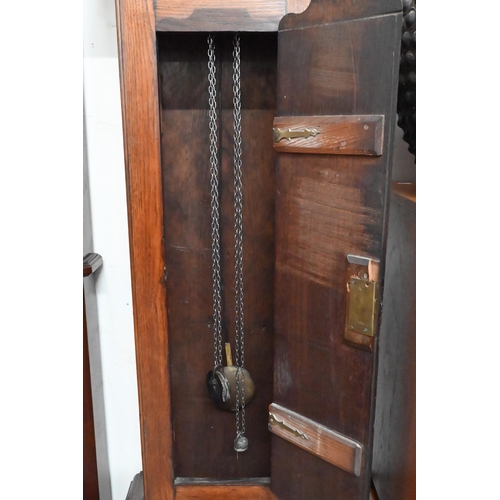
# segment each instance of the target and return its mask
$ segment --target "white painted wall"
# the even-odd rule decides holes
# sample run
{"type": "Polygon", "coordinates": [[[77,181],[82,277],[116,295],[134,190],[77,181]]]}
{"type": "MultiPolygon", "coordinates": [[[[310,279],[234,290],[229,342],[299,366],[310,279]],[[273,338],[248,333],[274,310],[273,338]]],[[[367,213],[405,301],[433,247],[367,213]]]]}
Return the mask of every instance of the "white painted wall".
{"type": "Polygon", "coordinates": [[[85,127],[84,178],[84,253],[94,251],[102,255],[104,264],[94,278],[86,279],[86,293],[89,324],[89,345],[93,390],[100,491],[102,500],[124,500],[133,476],[142,469],[131,288],[124,162],[115,9],[114,0],[83,0],[84,123],[85,127]]]}

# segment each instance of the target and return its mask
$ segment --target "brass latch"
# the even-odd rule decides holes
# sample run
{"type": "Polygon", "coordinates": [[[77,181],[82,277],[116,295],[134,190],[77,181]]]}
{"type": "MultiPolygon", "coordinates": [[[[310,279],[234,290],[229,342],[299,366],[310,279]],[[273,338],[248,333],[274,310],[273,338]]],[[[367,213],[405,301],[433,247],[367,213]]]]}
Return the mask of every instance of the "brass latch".
{"type": "Polygon", "coordinates": [[[281,141],[282,139],[286,139],[290,140],[294,138],[306,138],[317,135],[321,133],[320,131],[314,128],[307,128],[299,130],[292,130],[289,128],[287,129],[273,128],[273,134],[274,142],[277,143],[281,141]]]}

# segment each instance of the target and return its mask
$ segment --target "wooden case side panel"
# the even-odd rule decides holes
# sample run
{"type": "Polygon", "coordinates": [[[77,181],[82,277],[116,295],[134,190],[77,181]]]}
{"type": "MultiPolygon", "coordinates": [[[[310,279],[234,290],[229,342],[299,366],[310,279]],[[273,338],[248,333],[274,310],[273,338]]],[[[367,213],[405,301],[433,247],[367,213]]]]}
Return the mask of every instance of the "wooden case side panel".
{"type": "Polygon", "coordinates": [[[156,43],[153,2],[149,0],[116,0],[125,157],[129,222],[129,236],[139,399],[145,495],[148,500],[169,500],[173,498],[171,414],[168,360],[168,345],[164,267],[162,204],[160,157],[160,143],[156,54],[156,43]]]}
{"type": "Polygon", "coordinates": [[[379,356],[379,368],[373,461],[373,480],[380,497],[385,500],[414,500],[416,496],[416,380],[416,257],[415,253],[416,233],[415,198],[402,197],[393,190],[389,223],[384,302],[384,312],[382,317],[379,356]]]}
{"type": "Polygon", "coordinates": [[[343,341],[347,298],[346,281],[347,254],[353,254],[380,260],[383,268],[392,143],[394,129],[398,62],[395,56],[400,39],[401,15],[395,14],[373,18],[348,21],[279,33],[278,116],[359,115],[385,115],[382,157],[277,153],[277,172],[275,304],[275,361],[274,402],[327,427],[360,443],[364,450],[359,478],[316,457],[273,435],[272,489],[281,500],[341,498],[345,500],[356,500],[368,497],[370,484],[374,390],[374,375],[376,371],[376,350],[368,352],[346,345],[343,341]]]}

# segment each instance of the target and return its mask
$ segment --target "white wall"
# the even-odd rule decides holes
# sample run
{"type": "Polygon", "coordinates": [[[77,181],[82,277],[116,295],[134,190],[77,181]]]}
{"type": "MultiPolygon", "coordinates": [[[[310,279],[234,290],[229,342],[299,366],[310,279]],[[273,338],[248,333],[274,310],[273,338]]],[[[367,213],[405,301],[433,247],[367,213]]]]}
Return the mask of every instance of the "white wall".
{"type": "Polygon", "coordinates": [[[135,353],[130,276],[130,269],[121,112],[115,11],[114,0],[84,0],[83,7],[84,55],[84,148],[84,206],[84,252],[95,251],[103,256],[103,265],[94,278],[86,279],[86,294],[89,323],[89,345],[93,391],[97,454],[101,500],[124,500],[133,476],[142,469],[135,353]]]}

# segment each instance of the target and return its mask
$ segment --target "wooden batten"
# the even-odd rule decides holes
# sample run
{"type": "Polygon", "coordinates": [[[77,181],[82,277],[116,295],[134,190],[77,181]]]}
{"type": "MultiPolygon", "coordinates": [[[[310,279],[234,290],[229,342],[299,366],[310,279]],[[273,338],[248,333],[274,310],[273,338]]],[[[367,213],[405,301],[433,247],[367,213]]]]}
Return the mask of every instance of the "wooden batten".
{"type": "Polygon", "coordinates": [[[269,407],[269,430],[278,436],[349,473],[359,476],[361,470],[362,446],[355,441],[320,424],[276,404],[272,403],[269,407]]]}
{"type": "Polygon", "coordinates": [[[329,116],[290,116],[276,117],[273,125],[274,139],[274,148],[276,152],[291,153],[356,155],[379,156],[383,154],[383,143],[384,117],[380,115],[354,115],[338,116],[333,115],[329,116]],[[293,137],[301,133],[304,137],[293,137]]]}
{"type": "Polygon", "coordinates": [[[240,1],[216,0],[156,0],[156,30],[161,31],[252,31],[257,32],[278,31],[278,26],[282,18],[288,13],[302,13],[309,5],[311,0],[244,0],[240,1]]]}

